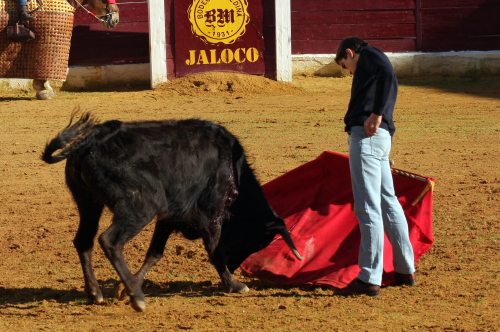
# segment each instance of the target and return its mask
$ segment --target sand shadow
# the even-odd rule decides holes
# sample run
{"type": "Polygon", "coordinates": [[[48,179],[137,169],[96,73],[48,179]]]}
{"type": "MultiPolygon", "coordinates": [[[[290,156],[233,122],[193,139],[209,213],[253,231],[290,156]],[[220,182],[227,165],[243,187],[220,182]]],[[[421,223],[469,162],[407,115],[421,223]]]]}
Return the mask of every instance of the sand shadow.
{"type": "MultiPolygon", "coordinates": [[[[45,287],[38,288],[34,287],[12,288],[8,288],[0,287],[0,309],[14,308],[24,310],[37,308],[45,301],[67,304],[76,303],[83,305],[89,304],[86,300],[86,295],[82,289],[74,289],[68,290],[45,287]]],[[[220,283],[212,283],[212,281],[193,282],[191,281],[177,281],[158,283],[149,280],[145,280],[142,289],[147,298],[157,297],[158,298],[166,298],[175,296],[179,296],[189,298],[203,298],[224,297],[228,296],[220,283]]],[[[245,281],[247,286],[252,290],[248,293],[240,296],[249,297],[293,297],[298,296],[292,289],[311,290],[311,296],[319,296],[313,292],[314,290],[321,287],[308,287],[267,285],[258,280],[245,281]],[[263,294],[259,292],[270,289],[278,290],[283,290],[283,292],[275,292],[272,294],[263,294]]],[[[120,282],[115,279],[109,279],[105,281],[100,280],[99,284],[105,300],[104,305],[108,304],[116,300],[115,291],[120,282]]],[[[299,295],[306,298],[309,295],[299,295]]],[[[236,296],[240,294],[230,294],[236,296]]]]}
{"type": "Polygon", "coordinates": [[[33,96],[33,97],[0,97],[0,102],[15,101],[27,100],[26,101],[34,100],[36,99],[34,95],[33,96]]]}
{"type": "Polygon", "coordinates": [[[500,99],[500,80],[496,77],[468,78],[446,77],[416,77],[412,78],[399,78],[398,81],[400,86],[420,87],[434,89],[438,89],[448,93],[464,94],[473,95],[479,97],[500,99]]]}

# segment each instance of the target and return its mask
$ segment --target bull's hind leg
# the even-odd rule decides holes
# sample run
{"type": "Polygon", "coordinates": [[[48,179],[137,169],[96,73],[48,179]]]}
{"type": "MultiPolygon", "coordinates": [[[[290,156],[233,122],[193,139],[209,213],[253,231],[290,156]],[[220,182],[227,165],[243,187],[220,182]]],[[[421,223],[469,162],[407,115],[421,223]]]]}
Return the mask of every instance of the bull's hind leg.
{"type": "Polygon", "coordinates": [[[125,244],[138,234],[153,218],[153,216],[147,216],[141,213],[145,207],[131,206],[128,201],[119,208],[115,209],[115,214],[112,225],[104,232],[99,236],[99,242],[105,253],[119,275],[127,293],[131,299],[131,305],[136,311],[143,312],[146,307],[145,298],[141,288],[143,280],[140,280],[132,273],[127,265],[123,252],[125,244]]]}
{"type": "MultiPolygon", "coordinates": [[[[161,219],[156,222],[155,229],[146,257],[146,258],[142,266],[139,271],[135,275],[136,279],[141,282],[141,286],[143,281],[152,267],[156,265],[160,260],[163,256],[167,241],[173,231],[167,219],[161,219]]],[[[120,300],[125,300],[127,294],[124,286],[122,282],[119,286],[116,292],[117,296],[120,300]]]]}
{"type": "Polygon", "coordinates": [[[85,291],[90,302],[95,303],[103,303],[103,297],[95,276],[92,264],[92,257],[95,237],[98,230],[99,220],[103,210],[103,205],[95,203],[87,194],[80,195],[74,193],[73,195],[78,206],[80,217],[80,222],[78,230],[73,242],[78,253],[83,271],[85,284],[85,291]]]}

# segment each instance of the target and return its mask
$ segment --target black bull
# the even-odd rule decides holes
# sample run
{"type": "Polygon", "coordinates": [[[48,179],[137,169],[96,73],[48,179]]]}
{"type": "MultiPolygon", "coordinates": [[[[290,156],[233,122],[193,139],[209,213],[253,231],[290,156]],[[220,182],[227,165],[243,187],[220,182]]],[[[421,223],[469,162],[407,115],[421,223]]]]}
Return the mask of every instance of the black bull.
{"type": "Polygon", "coordinates": [[[66,160],[66,182],[79,209],[80,223],[74,241],[82,266],[85,282],[85,292],[92,303],[101,303],[103,299],[92,266],[92,254],[99,221],[104,205],[113,212],[113,224],[99,236],[99,243],[120,277],[134,309],[138,311],[145,311],[145,298],[141,288],[146,274],[162,258],[168,237],[175,231],[181,232],[188,240],[202,238],[211,262],[218,272],[227,291],[243,293],[249,291],[246,285],[234,279],[232,274],[247,257],[269,245],[275,235],[280,234],[298,258],[302,259],[293,242],[283,220],[271,208],[238,140],[222,126],[198,119],[123,123],[119,121],[110,121],[100,124],[87,112],[77,122],[71,123],[46,146],[41,159],[50,164],[66,160]],[[156,217],[156,226],[144,263],[136,274],[132,274],[126,263],[123,252],[125,245],[156,217]]]}

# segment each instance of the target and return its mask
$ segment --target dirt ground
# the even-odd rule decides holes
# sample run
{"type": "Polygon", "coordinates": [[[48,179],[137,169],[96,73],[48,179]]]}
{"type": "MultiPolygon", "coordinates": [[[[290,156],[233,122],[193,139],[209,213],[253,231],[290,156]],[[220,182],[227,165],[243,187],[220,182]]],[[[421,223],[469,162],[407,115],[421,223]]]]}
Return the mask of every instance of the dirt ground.
{"type": "MultiPolygon", "coordinates": [[[[81,269],[72,242],[78,223],[77,211],[64,182],[64,162],[48,166],[39,159],[45,143],[65,127],[74,108],[94,112],[100,119],[141,120],[198,117],[223,124],[241,139],[261,182],[265,183],[294,168],[317,157],[325,150],[347,153],[347,137],[343,130],[342,120],[349,99],[351,78],[296,77],[292,85],[259,78],[224,74],[207,74],[171,82],[154,91],[138,88],[131,91],[59,92],[58,97],[49,101],[36,101],[33,94],[0,93],[0,331],[7,331],[256,331],[500,331],[500,155],[500,79],[451,79],[401,80],[396,115],[398,129],[392,155],[398,168],[436,178],[434,209],[435,245],[419,262],[416,287],[385,287],[380,297],[338,298],[329,288],[265,287],[259,281],[238,275],[252,290],[246,295],[222,293],[219,279],[199,241],[189,241],[175,235],[169,242],[164,259],[152,270],[144,284],[148,307],[145,313],[135,313],[128,303],[114,300],[114,288],[118,283],[117,275],[97,244],[94,258],[95,270],[106,300],[104,305],[86,305],[81,269]]],[[[126,247],[126,256],[133,271],[140,266],[152,234],[151,224],[126,247]]],[[[102,219],[100,232],[109,225],[110,215],[107,211],[102,219]]]]}

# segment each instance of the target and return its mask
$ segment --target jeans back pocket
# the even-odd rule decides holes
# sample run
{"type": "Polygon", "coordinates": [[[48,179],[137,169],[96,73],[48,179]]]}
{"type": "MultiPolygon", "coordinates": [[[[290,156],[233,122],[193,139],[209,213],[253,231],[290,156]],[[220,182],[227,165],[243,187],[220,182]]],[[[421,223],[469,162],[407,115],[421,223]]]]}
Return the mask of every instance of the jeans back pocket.
{"type": "Polygon", "coordinates": [[[377,158],[381,159],[384,157],[388,157],[388,155],[390,151],[390,144],[391,136],[386,136],[377,135],[370,137],[371,152],[371,154],[377,158]]]}

